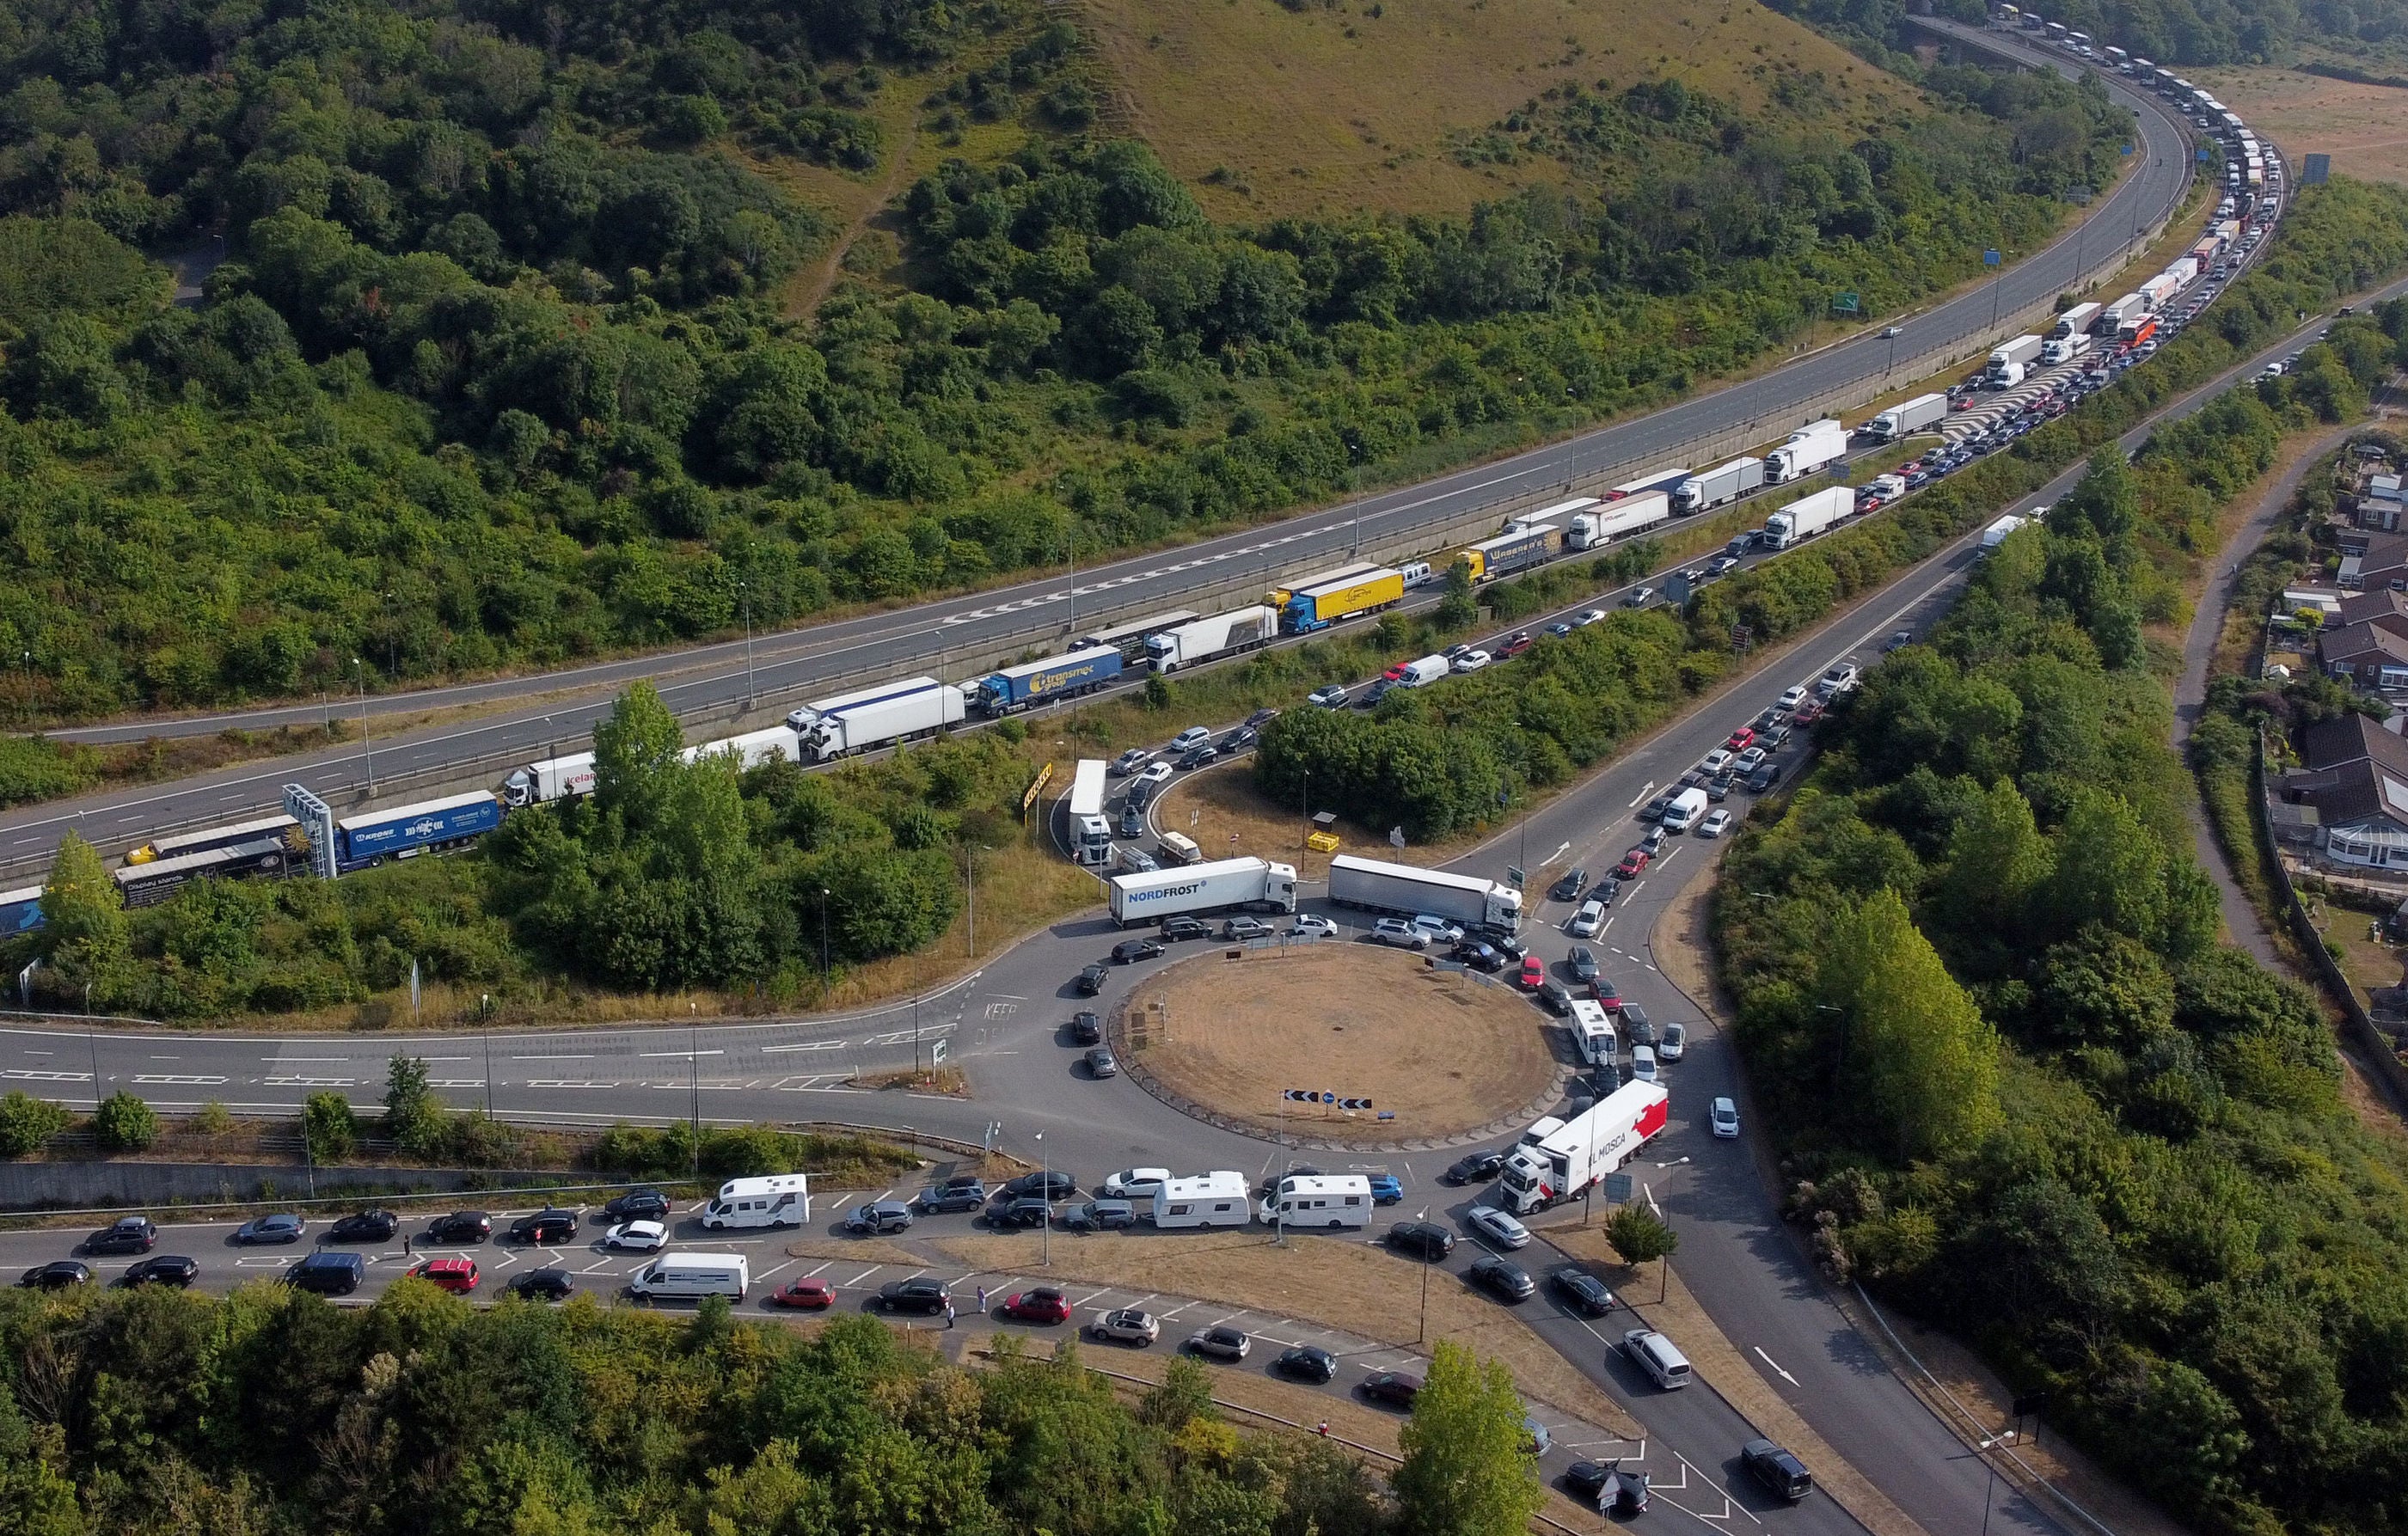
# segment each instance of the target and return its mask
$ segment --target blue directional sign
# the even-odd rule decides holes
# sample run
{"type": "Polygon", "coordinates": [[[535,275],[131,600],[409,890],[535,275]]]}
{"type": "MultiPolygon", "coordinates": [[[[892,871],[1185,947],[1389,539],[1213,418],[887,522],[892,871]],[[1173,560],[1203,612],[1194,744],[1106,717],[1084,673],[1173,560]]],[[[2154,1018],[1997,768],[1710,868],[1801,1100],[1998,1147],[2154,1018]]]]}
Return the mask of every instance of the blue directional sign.
{"type": "Polygon", "coordinates": [[[1985,266],[1994,266],[2001,265],[2001,256],[2000,251],[1994,248],[1985,251],[1983,259],[1985,266]]]}
{"type": "Polygon", "coordinates": [[[2196,151],[2196,160],[2200,163],[2208,163],[2213,159],[2213,153],[2209,149],[2202,147],[2196,151]]]}

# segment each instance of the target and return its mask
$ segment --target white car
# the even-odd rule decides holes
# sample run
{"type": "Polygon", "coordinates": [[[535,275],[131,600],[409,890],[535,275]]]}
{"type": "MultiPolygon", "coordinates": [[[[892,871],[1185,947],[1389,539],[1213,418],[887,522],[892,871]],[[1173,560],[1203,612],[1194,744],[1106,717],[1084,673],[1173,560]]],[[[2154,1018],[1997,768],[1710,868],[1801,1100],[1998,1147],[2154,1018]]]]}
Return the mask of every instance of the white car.
{"type": "Polygon", "coordinates": [[[1434,942],[1459,943],[1465,939],[1465,929],[1459,925],[1439,916],[1428,914],[1417,914],[1412,920],[1412,926],[1425,934],[1434,942]]]}
{"type": "Polygon", "coordinates": [[[1656,589],[1652,586],[1641,586],[1629,594],[1624,600],[1624,606],[1632,609],[1642,609],[1650,605],[1656,596],[1656,589]]]}
{"type": "Polygon", "coordinates": [[[1412,949],[1417,951],[1426,949],[1431,940],[1429,934],[1402,919],[1383,918],[1376,922],[1369,935],[1372,940],[1383,944],[1412,949]]]}
{"type": "Polygon", "coordinates": [[[1806,685],[1801,684],[1790,687],[1782,694],[1778,701],[1778,707],[1785,711],[1794,711],[1803,704],[1808,696],[1809,691],[1806,685]]]}
{"type": "Polygon", "coordinates": [[[1484,668],[1491,663],[1492,655],[1484,650],[1475,649],[1455,657],[1451,664],[1451,670],[1458,674],[1473,672],[1484,668]]]}
{"type": "Polygon", "coordinates": [[[1752,745],[1740,753],[1736,761],[1737,771],[1742,774],[1751,773],[1764,762],[1768,754],[1767,750],[1762,745],[1752,745]]]}
{"type": "Polygon", "coordinates": [[[604,1239],[604,1246],[609,1250],[646,1253],[658,1251],[667,1243],[667,1233],[665,1225],[656,1221],[639,1220],[619,1224],[609,1228],[604,1239]]]}
{"type": "Polygon", "coordinates": [[[1208,726],[1197,725],[1182,731],[1170,742],[1168,750],[1182,753],[1201,745],[1211,739],[1211,732],[1208,726]]]}
{"type": "Polygon", "coordinates": [[[1099,1313],[1087,1328],[1091,1337],[1141,1347],[1150,1345],[1157,1340],[1160,1330],[1159,1322],[1154,1315],[1140,1310],[1126,1309],[1099,1313]]]}
{"type": "Polygon", "coordinates": [[[1633,1046],[1631,1055],[1630,1078],[1635,1082],[1653,1084],[1658,1082],[1658,1065],[1656,1052],[1653,1047],[1644,1044],[1633,1046]]]}
{"type": "Polygon", "coordinates": [[[1475,1207],[1468,1213],[1467,1220],[1478,1235],[1497,1247],[1510,1251],[1526,1247],[1531,1241],[1530,1231],[1512,1214],[1497,1207],[1484,1205],[1475,1207]]]}
{"type": "Polygon", "coordinates": [[[1567,932],[1574,938],[1595,938],[1605,921],[1606,905],[1601,900],[1592,899],[1583,904],[1568,925],[1567,932]]]}
{"type": "Polygon", "coordinates": [[[1606,610],[1595,608],[1582,611],[1571,620],[1574,627],[1585,627],[1601,622],[1609,616],[1606,610]]]}
{"type": "Polygon", "coordinates": [[[1105,1199],[1151,1199],[1172,1176],[1168,1168],[1134,1168],[1109,1175],[1102,1183],[1098,1193],[1105,1199]]]}
{"type": "Polygon", "coordinates": [[[1308,696],[1308,702],[1317,707],[1327,709],[1336,709],[1346,703],[1349,696],[1348,691],[1343,685],[1330,684],[1314,691],[1308,696]]]}
{"type": "Polygon", "coordinates": [[[1684,1055],[1686,1026],[1678,1022],[1668,1022],[1663,1027],[1656,1048],[1659,1060],[1669,1062],[1679,1060],[1684,1055]]]}
{"type": "Polygon", "coordinates": [[[1306,913],[1298,916],[1287,931],[1291,937],[1312,937],[1329,938],[1338,936],[1340,929],[1338,925],[1328,917],[1315,913],[1306,913]]]}
{"type": "Polygon", "coordinates": [[[1710,1124],[1713,1135],[1722,1139],[1736,1139],[1740,1134],[1740,1122],[1735,1103],[1729,1097],[1716,1097],[1712,1101],[1710,1108],[1710,1124]]]}
{"type": "Polygon", "coordinates": [[[1157,760],[1150,764],[1135,776],[1135,782],[1146,784],[1159,784],[1173,777],[1174,768],[1171,763],[1157,760]]]}
{"type": "Polygon", "coordinates": [[[1717,774],[1732,762],[1735,754],[1727,749],[1718,748],[1706,754],[1699,764],[1700,770],[1710,775],[1717,774]]]}
{"type": "Polygon", "coordinates": [[[1733,818],[1728,811],[1718,809],[1710,813],[1699,825],[1696,835],[1701,840],[1711,840],[1719,838],[1729,828],[1733,818]]]}

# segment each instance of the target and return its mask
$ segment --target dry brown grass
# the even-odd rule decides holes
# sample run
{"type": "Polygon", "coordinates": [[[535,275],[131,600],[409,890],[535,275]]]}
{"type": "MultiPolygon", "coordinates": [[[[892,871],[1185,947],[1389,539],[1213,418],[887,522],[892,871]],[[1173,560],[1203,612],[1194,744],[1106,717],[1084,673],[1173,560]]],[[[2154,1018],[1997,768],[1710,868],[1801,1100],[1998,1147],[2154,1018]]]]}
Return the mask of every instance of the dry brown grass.
{"type": "MultiPolygon", "coordinates": [[[[1485,1125],[1502,1109],[1526,1104],[1549,1087],[1557,1073],[1546,1021],[1513,992],[1458,972],[1438,972],[1422,955],[1363,944],[1326,944],[1232,960],[1222,948],[1205,949],[1147,983],[1135,1001],[1147,1009],[1143,1064],[1175,1092],[1268,1131],[1281,1125],[1279,1092],[1303,1084],[1368,1098],[1396,1119],[1381,1123],[1381,1132],[1440,1138],[1485,1125]]],[[[1293,1105],[1283,1124],[1301,1132],[1354,1130],[1350,1116],[1326,1121],[1313,1106],[1293,1105]]]]}
{"type": "Polygon", "coordinates": [[[2333,171],[2372,180],[2408,182],[2408,93],[2390,87],[2358,84],[2273,67],[2193,69],[2187,77],[2224,102],[2284,152],[2295,175],[2306,152],[2330,153],[2333,171]]]}
{"type": "Polygon", "coordinates": [[[1646,6],[1623,0],[1342,0],[1288,9],[1275,0],[1224,0],[1169,7],[1128,0],[1082,0],[1084,18],[1141,134],[1215,217],[1242,220],[1378,208],[1403,212],[1459,210],[1526,183],[1561,179],[1553,162],[1472,168],[1447,153],[1450,136],[1477,135],[1557,82],[1677,78],[1763,116],[1781,71],[1819,72],[1836,105],[1821,124],[1842,135],[1915,106],[1914,92],[1779,14],[1750,5],[1646,6]]]}

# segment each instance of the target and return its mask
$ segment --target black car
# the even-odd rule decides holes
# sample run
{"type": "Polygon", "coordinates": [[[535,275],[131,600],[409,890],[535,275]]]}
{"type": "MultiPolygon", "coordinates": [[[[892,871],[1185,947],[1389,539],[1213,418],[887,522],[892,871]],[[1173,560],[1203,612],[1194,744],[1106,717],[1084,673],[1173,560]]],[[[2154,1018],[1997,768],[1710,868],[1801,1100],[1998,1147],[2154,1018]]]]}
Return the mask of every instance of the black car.
{"type": "Polygon", "coordinates": [[[1534,1280],[1521,1266],[1494,1254],[1487,1254],[1475,1260],[1466,1275],[1471,1283],[1488,1290],[1501,1301],[1517,1302],[1529,1299],[1537,1291],[1534,1280]]]}
{"type": "Polygon", "coordinates": [[[1233,731],[1217,744],[1219,752],[1224,755],[1233,754],[1254,745],[1260,737],[1258,731],[1251,726],[1240,726],[1233,731]]]}
{"type": "Polygon", "coordinates": [[[1555,1270],[1551,1278],[1555,1288],[1567,1304],[1590,1315],[1602,1315],[1612,1311],[1615,1303],[1610,1288],[1589,1272],[1576,1266],[1568,1265],[1555,1270]]]}
{"type": "Polygon", "coordinates": [[[1299,1346],[1284,1350],[1273,1362],[1272,1369],[1278,1373],[1318,1384],[1326,1384],[1334,1379],[1338,1370],[1338,1359],[1330,1352],[1312,1346],[1299,1346]]]}
{"type": "Polygon", "coordinates": [[[1160,957],[1165,952],[1163,944],[1155,940],[1146,939],[1130,939],[1116,944],[1111,952],[1111,958],[1114,963],[1125,964],[1160,957]]]}
{"type": "Polygon", "coordinates": [[[1101,1042],[1102,1035],[1099,1015],[1093,1011],[1082,1010],[1075,1014],[1068,1027],[1071,1041],[1078,1045],[1094,1045],[1101,1042]]]}
{"type": "Polygon", "coordinates": [[[1066,1199],[1078,1193],[1074,1175],[1063,1170],[1046,1170],[1018,1176],[1005,1183],[997,1193],[1005,1199],[1031,1198],[1053,1200],[1066,1199]]]}
{"type": "Polygon", "coordinates": [[[901,1312],[926,1314],[941,1314],[949,1309],[951,1302],[949,1290],[943,1283],[933,1279],[917,1278],[889,1283],[879,1291],[878,1303],[882,1310],[890,1313],[901,1312]]]}
{"type": "Polygon", "coordinates": [[[1263,708],[1255,711],[1248,716],[1243,725],[1243,728],[1258,731],[1262,727],[1278,717],[1281,711],[1274,708],[1263,708]]]}
{"type": "Polygon", "coordinates": [[[1125,801],[1120,814],[1119,828],[1121,836],[1131,839],[1140,838],[1145,829],[1143,802],[1136,797],[1133,791],[1130,797],[1125,801]]]}
{"type": "Polygon", "coordinates": [[[573,1242],[577,1236],[579,1224],[576,1213],[559,1208],[549,1208],[533,1214],[516,1219],[509,1227],[509,1240],[515,1243],[539,1244],[573,1242]]]}
{"type": "Polygon", "coordinates": [[[490,1237],[492,1227],[490,1214],[482,1212],[468,1211],[452,1213],[437,1217],[430,1224],[427,1235],[429,1240],[440,1242],[478,1243],[490,1237]]]}
{"type": "Polygon", "coordinates": [[[1135,1203],[1123,1199],[1092,1199],[1068,1208],[1061,1215],[1062,1224],[1067,1229],[1080,1231],[1115,1230],[1135,1227],[1138,1217],[1135,1203]]]}
{"type": "Polygon", "coordinates": [[[154,1247],[157,1240],[156,1227],[147,1216],[134,1215],[118,1218],[110,1227],[91,1235],[82,1245],[83,1252],[94,1255],[145,1254],[154,1247]]]}
{"type": "Polygon", "coordinates": [[[1386,1234],[1386,1242],[1398,1250],[1429,1262],[1442,1261],[1450,1255],[1456,1241],[1453,1231],[1435,1223],[1421,1221],[1397,1223],[1386,1234]]]}
{"type": "Polygon", "coordinates": [[[1219,749],[1214,743],[1207,742],[1185,752],[1175,765],[1182,770],[1191,770],[1211,763],[1220,755],[1219,749]]]}
{"type": "Polygon", "coordinates": [[[1175,915],[1162,919],[1159,929],[1159,938],[1168,942],[1211,939],[1210,926],[1192,916],[1175,915]]]}
{"type": "Polygon", "coordinates": [[[196,1260],[189,1256],[153,1255],[132,1266],[123,1276],[123,1283],[130,1286],[156,1284],[182,1288],[189,1286],[197,1276],[199,1267],[196,1260]]]}
{"type": "Polygon", "coordinates": [[[1383,678],[1372,682],[1355,702],[1355,707],[1365,709],[1373,708],[1393,690],[1396,685],[1390,681],[1383,678]]]}
{"type": "Polygon", "coordinates": [[[1792,1502],[1804,1499],[1813,1488],[1812,1474],[1796,1456],[1770,1440],[1758,1439],[1747,1443],[1742,1449],[1741,1457],[1747,1471],[1770,1492],[1777,1497],[1792,1502]]]}
{"type": "Polygon", "coordinates": [[[1559,1017],[1570,1014],[1572,997],[1570,988],[1560,980],[1550,978],[1541,986],[1536,995],[1541,1004],[1550,1012],[1559,1017]]]}
{"type": "Polygon", "coordinates": [[[1368,1374],[1360,1385],[1361,1393],[1370,1400],[1411,1411],[1424,1384],[1423,1378],[1412,1372],[1389,1370],[1368,1374]]]}
{"type": "Polygon", "coordinates": [[[1441,1182],[1450,1184],[1462,1184],[1491,1180],[1501,1174],[1503,1154],[1491,1150],[1482,1150],[1469,1154],[1455,1161],[1441,1175],[1441,1182]]]}
{"type": "Polygon", "coordinates": [[[1760,795],[1771,789],[1779,783],[1783,774],[1783,767],[1779,762],[1769,761],[1760,765],[1749,778],[1746,787],[1751,794],[1760,795]]]}
{"type": "Polygon", "coordinates": [[[1108,974],[1108,967],[1102,962],[1091,963],[1082,970],[1074,983],[1074,989],[1080,996],[1097,996],[1104,986],[1108,974]]]}
{"type": "Polygon", "coordinates": [[[1613,1479],[1615,1470],[1609,1464],[1587,1460],[1578,1460],[1566,1469],[1561,1480],[1566,1491],[1584,1502],[1595,1504],[1613,1479]]]}
{"type": "Polygon", "coordinates": [[[1594,981],[1600,973],[1600,966],[1593,946],[1585,944],[1574,945],[1569,952],[1566,963],[1575,979],[1584,983],[1594,981]]]}
{"type": "Polygon", "coordinates": [[[284,1282],[292,1286],[322,1295],[350,1295],[365,1282],[366,1266],[362,1256],[354,1253],[321,1249],[306,1256],[284,1271],[284,1282]]]}
{"type": "Polygon", "coordinates": [[[327,1231],[323,1240],[330,1242],[385,1242],[394,1238],[398,1230],[399,1219],[393,1212],[374,1208],[338,1218],[327,1231]]]}
{"type": "Polygon", "coordinates": [[[509,1282],[507,1288],[512,1293],[527,1299],[565,1300],[574,1291],[574,1281],[568,1270],[556,1267],[544,1267],[518,1275],[509,1282]]]}
{"type": "Polygon", "coordinates": [[[1641,1006],[1626,1002],[1620,1010],[1623,1036],[1626,1043],[1635,1046],[1655,1046],[1657,1042],[1657,1029],[1641,1006]]]}
{"type": "Polygon", "coordinates": [[[989,1224],[996,1228],[1024,1229],[1042,1227],[1049,1224],[1053,1215],[1053,1203],[1040,1198],[1029,1197],[1013,1199],[992,1207],[987,1217],[989,1224]]]}
{"type": "Polygon", "coordinates": [[[654,1189],[638,1188],[615,1197],[602,1207],[602,1218],[612,1225],[632,1220],[665,1220],[671,1213],[671,1203],[666,1195],[654,1189]]]}
{"type": "Polygon", "coordinates": [[[1577,901],[1587,885],[1587,874],[1584,868],[1575,867],[1550,887],[1549,896],[1551,899],[1567,902],[1577,901]]]}
{"type": "Polygon", "coordinates": [[[78,1260],[55,1260],[24,1270],[19,1283],[22,1287],[50,1290],[69,1288],[90,1283],[91,1273],[90,1268],[78,1260]]]}
{"type": "Polygon", "coordinates": [[[923,1191],[916,1201],[920,1208],[925,1213],[974,1212],[983,1209],[988,1199],[988,1192],[982,1183],[971,1183],[967,1184],[934,1186],[923,1191]]]}
{"type": "Polygon", "coordinates": [[[1455,961],[1470,969],[1488,974],[1493,974],[1503,969],[1508,963],[1506,956],[1499,951],[1487,943],[1468,941],[1454,950],[1453,957],[1455,961]]]}
{"type": "Polygon", "coordinates": [[[1674,796],[1665,795],[1654,798],[1639,812],[1639,821],[1649,823],[1660,823],[1671,805],[1674,796]]]}

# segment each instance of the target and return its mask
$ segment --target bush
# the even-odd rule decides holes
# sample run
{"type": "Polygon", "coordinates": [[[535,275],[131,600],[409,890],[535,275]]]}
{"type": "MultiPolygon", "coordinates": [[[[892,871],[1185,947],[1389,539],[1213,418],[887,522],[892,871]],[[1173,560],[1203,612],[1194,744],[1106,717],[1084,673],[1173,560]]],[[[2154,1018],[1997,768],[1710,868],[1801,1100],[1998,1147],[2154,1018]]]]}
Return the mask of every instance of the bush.
{"type": "Polygon", "coordinates": [[[36,1151],[49,1138],[66,1128],[72,1118],[63,1107],[47,1100],[37,1099],[17,1089],[0,1097],[0,1156],[22,1156],[36,1151]]]}
{"type": "Polygon", "coordinates": [[[224,1134],[232,1129],[234,1122],[230,1112],[222,1101],[210,1100],[203,1103],[191,1118],[190,1125],[191,1129],[201,1134],[213,1136],[224,1134]]]}
{"type": "Polygon", "coordinates": [[[149,1148],[156,1139],[159,1128],[158,1116],[148,1103],[128,1090],[120,1089],[100,1103],[93,1120],[99,1147],[106,1152],[136,1152],[149,1148]]]}
{"type": "Polygon", "coordinates": [[[320,1163],[339,1161],[356,1149],[358,1127],[357,1116],[348,1098],[338,1092],[327,1091],[310,1094],[306,1101],[302,1116],[304,1135],[311,1156],[320,1163]]]}

